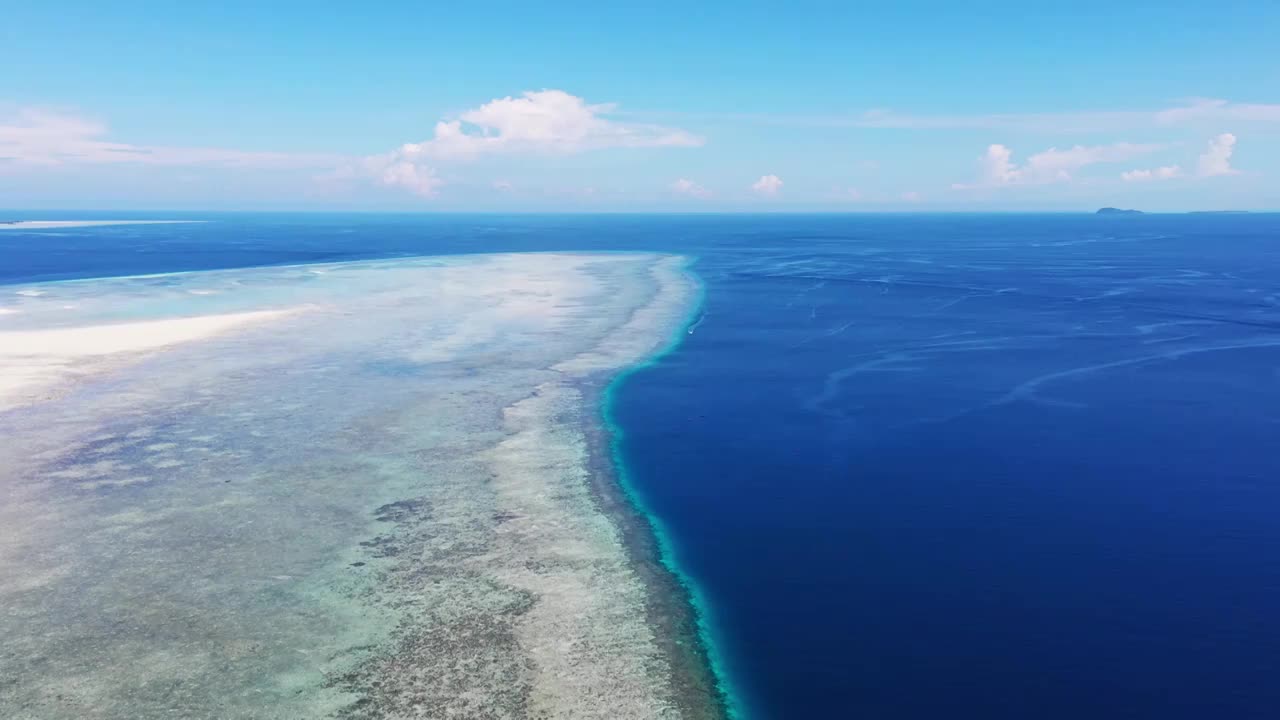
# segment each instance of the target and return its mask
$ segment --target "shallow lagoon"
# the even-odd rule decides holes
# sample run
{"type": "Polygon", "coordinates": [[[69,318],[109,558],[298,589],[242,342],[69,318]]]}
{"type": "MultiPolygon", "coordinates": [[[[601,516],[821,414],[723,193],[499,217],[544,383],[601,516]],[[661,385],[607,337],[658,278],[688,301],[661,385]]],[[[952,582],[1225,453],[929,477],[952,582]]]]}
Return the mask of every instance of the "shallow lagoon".
{"type": "Polygon", "coordinates": [[[1,715],[37,718],[257,717],[699,717],[714,710],[714,694],[690,688],[687,657],[672,657],[670,636],[680,629],[655,621],[653,591],[634,566],[616,517],[603,515],[590,477],[599,388],[609,376],[665,344],[691,310],[695,287],[676,256],[532,254],[367,262],[49,283],[12,288],[0,329],[5,361],[48,364],[58,351],[137,336],[143,347],[65,357],[60,372],[30,379],[38,392],[14,393],[0,419],[0,534],[1,715]],[[262,315],[196,336],[182,327],[250,312],[262,315]]]}

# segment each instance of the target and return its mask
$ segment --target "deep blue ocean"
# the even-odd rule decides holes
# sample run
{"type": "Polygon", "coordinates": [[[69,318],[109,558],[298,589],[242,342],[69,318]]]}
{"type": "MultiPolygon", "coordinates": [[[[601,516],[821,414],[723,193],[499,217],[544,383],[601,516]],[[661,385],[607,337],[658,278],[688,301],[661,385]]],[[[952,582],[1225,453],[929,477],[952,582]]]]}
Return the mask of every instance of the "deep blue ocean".
{"type": "MultiPolygon", "coordinates": [[[[534,250],[662,250],[689,254],[705,286],[705,304],[674,351],[625,380],[614,395],[613,416],[623,432],[621,454],[636,491],[671,543],[679,569],[697,593],[726,686],[745,717],[911,719],[1280,718],[1280,215],[733,215],[647,216],[203,215],[207,224],[0,233],[0,283],[421,254],[534,250]]],[[[4,217],[56,218],[52,213],[4,213],[4,217]]]]}

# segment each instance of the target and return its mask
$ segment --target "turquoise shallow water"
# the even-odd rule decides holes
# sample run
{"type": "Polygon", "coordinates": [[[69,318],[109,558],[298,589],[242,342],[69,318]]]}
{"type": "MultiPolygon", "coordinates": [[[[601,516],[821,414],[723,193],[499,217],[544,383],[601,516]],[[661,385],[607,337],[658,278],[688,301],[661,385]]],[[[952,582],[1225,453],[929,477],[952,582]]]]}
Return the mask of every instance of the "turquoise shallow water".
{"type": "Polygon", "coordinates": [[[661,249],[693,256],[706,293],[701,311],[675,349],[612,388],[611,419],[622,432],[618,449],[633,494],[655,520],[668,557],[694,591],[717,665],[743,717],[1045,717],[1267,718],[1278,703],[1280,567],[1275,409],[1280,401],[1280,216],[915,215],[903,216],[412,217],[228,216],[202,227],[86,230],[33,244],[2,237],[6,278],[110,274],[402,254],[561,249],[661,249]]]}
{"type": "Polygon", "coordinates": [[[609,384],[602,395],[601,412],[611,440],[610,446],[617,479],[630,502],[646,519],[655,539],[661,564],[674,575],[691,605],[702,650],[728,717],[741,719],[748,712],[743,703],[741,691],[735,686],[735,677],[729,670],[720,649],[722,645],[716,637],[717,627],[714,616],[714,610],[697,581],[680,563],[680,554],[671,533],[664,525],[661,517],[653,513],[631,473],[625,454],[626,430],[617,420],[619,396],[633,375],[659,365],[669,355],[677,350],[685,337],[692,333],[702,318],[706,290],[700,285],[697,300],[691,305],[689,314],[659,351],[644,362],[618,374],[609,384]]]}

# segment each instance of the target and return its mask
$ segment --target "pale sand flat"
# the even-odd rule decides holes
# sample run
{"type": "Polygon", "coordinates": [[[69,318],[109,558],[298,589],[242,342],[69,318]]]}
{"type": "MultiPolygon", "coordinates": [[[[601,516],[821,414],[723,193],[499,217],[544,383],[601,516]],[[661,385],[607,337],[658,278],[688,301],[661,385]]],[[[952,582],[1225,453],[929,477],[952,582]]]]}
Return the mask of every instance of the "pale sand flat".
{"type": "Polygon", "coordinates": [[[267,310],[260,311],[44,330],[0,331],[0,411],[27,404],[48,396],[60,383],[102,368],[98,363],[91,368],[82,361],[106,356],[139,354],[210,337],[251,324],[274,320],[297,311],[293,310],[267,310]]]}
{"type": "Polygon", "coordinates": [[[197,223],[204,222],[200,220],[71,220],[67,221],[30,221],[0,222],[0,231],[11,230],[54,229],[100,226],[123,225],[172,224],[197,223]]]}

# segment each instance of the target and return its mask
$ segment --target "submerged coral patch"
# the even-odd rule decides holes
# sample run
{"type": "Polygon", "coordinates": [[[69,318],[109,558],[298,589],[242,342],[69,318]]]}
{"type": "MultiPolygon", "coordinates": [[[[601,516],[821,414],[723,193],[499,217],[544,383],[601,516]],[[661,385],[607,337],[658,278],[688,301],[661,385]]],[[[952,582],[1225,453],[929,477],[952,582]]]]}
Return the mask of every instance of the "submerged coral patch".
{"type": "MultiPolygon", "coordinates": [[[[0,529],[0,635],[0,717],[63,718],[260,717],[704,718],[717,713],[716,697],[690,697],[662,626],[651,623],[654,588],[638,574],[616,518],[603,512],[593,488],[590,437],[597,432],[599,390],[613,374],[655,352],[676,329],[697,294],[680,258],[667,256],[527,254],[188,273],[164,278],[81,281],[28,287],[22,313],[0,318],[0,336],[37,340],[57,372],[41,370],[0,409],[0,529]],[[89,309],[71,321],[44,308],[71,302],[89,309]]],[[[0,362],[31,365],[10,352],[0,362]]]]}

